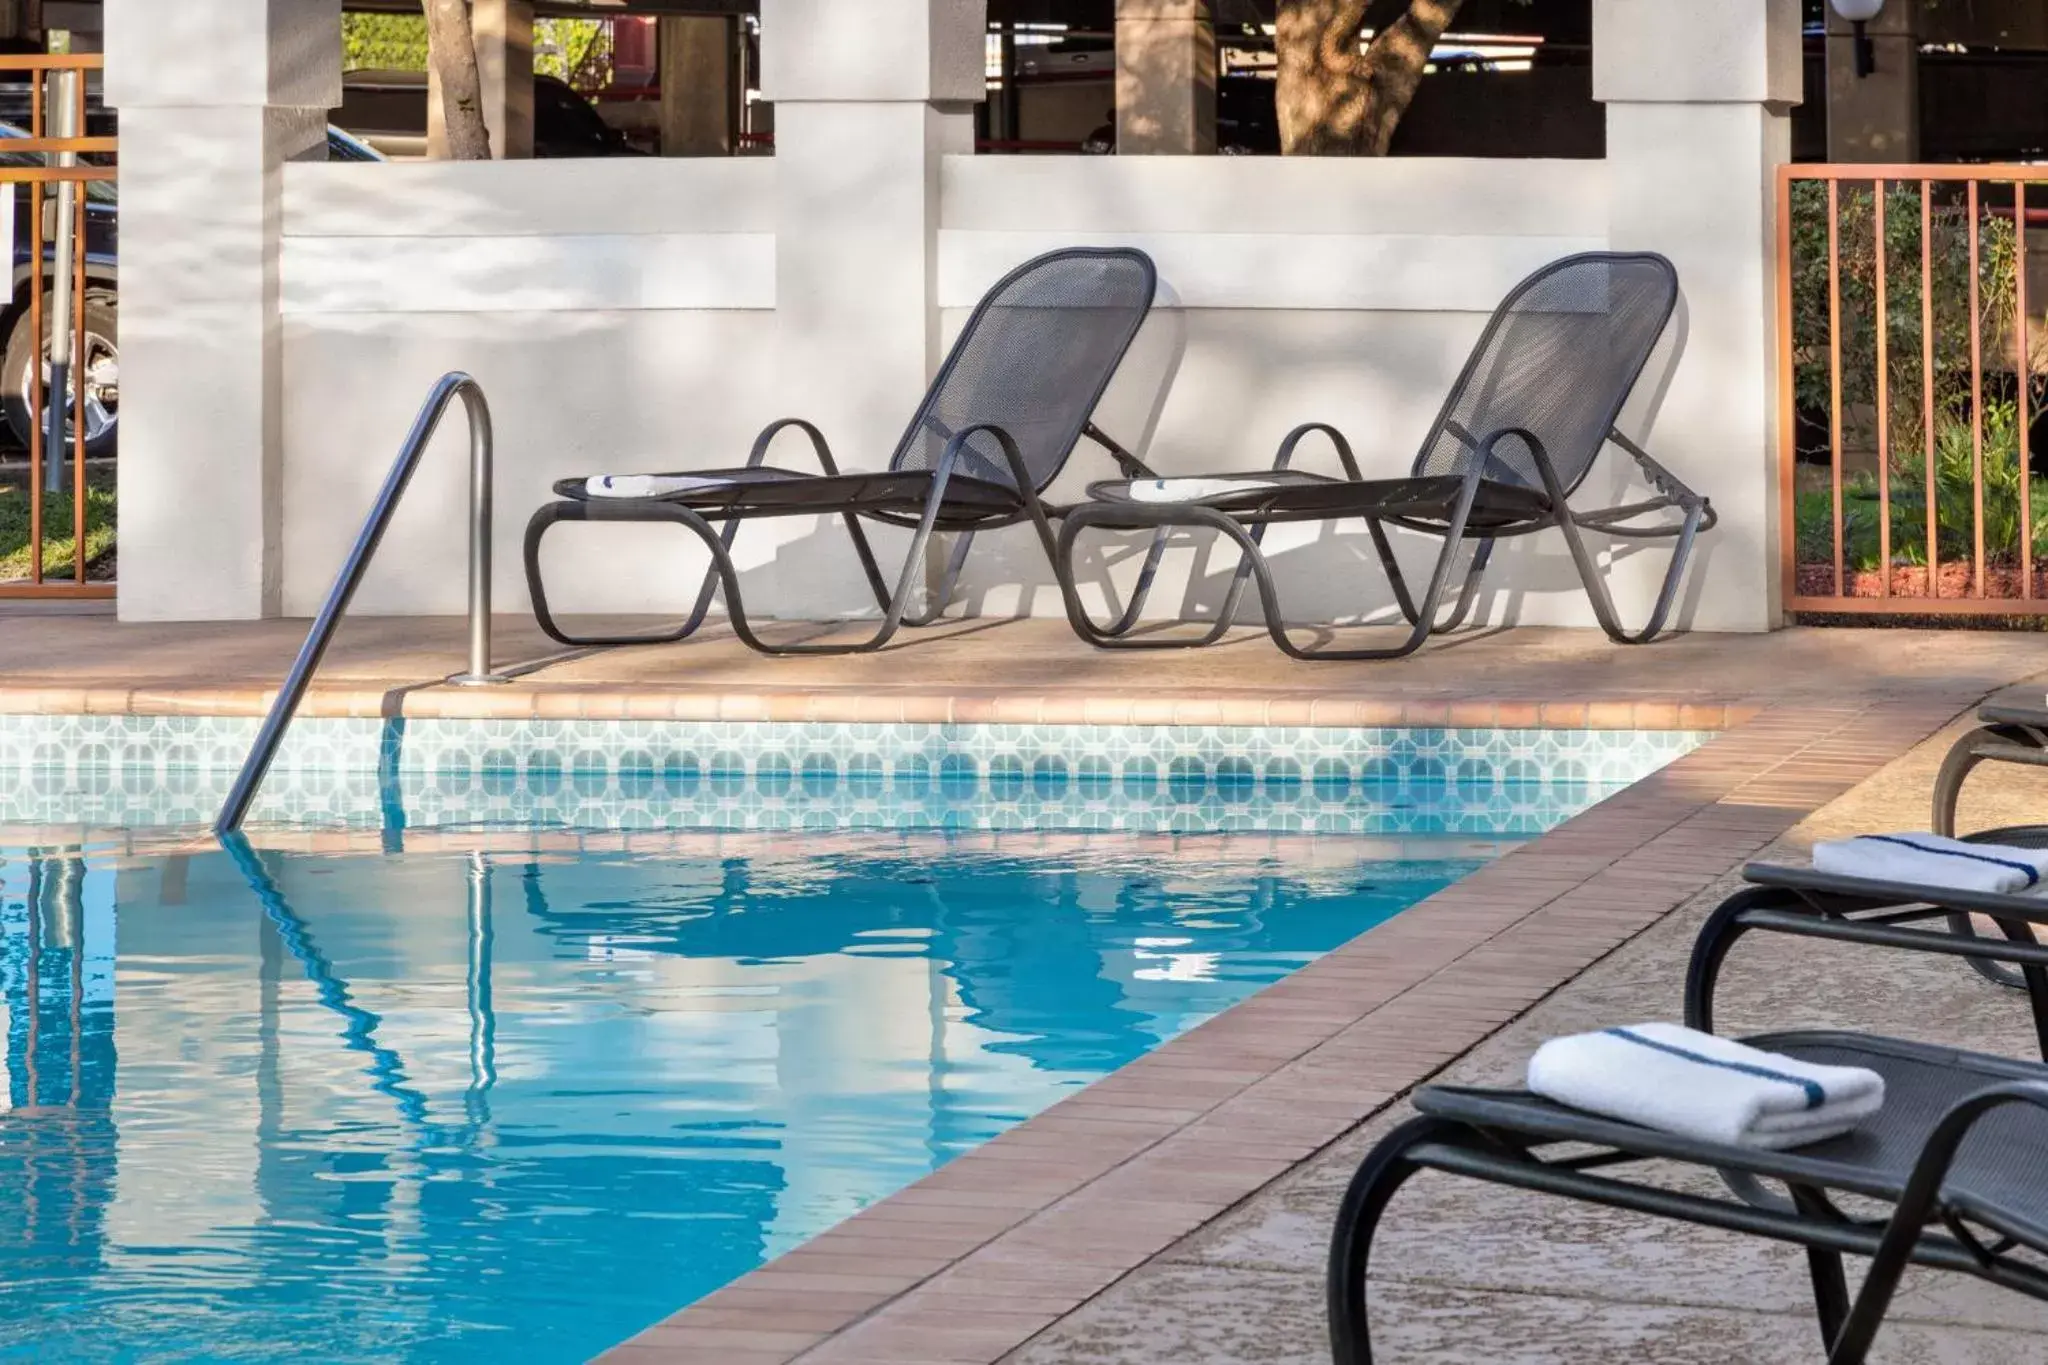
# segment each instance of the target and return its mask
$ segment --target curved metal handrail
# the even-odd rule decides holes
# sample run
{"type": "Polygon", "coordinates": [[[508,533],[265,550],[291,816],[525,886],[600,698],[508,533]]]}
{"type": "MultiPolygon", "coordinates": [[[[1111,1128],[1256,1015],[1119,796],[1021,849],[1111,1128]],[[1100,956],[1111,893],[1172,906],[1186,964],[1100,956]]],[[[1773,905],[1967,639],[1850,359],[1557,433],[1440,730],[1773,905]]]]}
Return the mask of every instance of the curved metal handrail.
{"type": "Polygon", "coordinates": [[[490,594],[493,443],[490,413],[480,385],[466,373],[451,372],[438,381],[423,407],[262,726],[213,828],[222,837],[238,829],[316,670],[394,514],[397,505],[450,403],[459,396],[465,404],[470,436],[469,669],[447,681],[468,685],[506,681],[490,671],[490,594]]]}

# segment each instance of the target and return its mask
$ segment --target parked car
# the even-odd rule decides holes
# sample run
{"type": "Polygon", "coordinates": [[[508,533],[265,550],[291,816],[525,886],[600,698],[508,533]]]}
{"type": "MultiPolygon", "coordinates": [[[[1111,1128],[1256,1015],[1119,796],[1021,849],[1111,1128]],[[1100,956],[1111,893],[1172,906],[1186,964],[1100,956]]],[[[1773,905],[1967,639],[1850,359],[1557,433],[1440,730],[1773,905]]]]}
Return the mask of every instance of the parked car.
{"type": "MultiPolygon", "coordinates": [[[[343,104],[335,116],[338,123],[365,141],[384,143],[396,152],[424,152],[428,120],[428,80],[424,72],[396,70],[358,70],[345,75],[343,104]]],[[[565,158],[643,155],[620,131],[607,124],[593,105],[565,82],[549,76],[534,77],[534,155],[538,158],[565,158]]]]}
{"type": "MultiPolygon", "coordinates": [[[[118,189],[114,182],[86,182],[84,224],[86,252],[85,348],[75,361],[83,371],[86,449],[88,459],[112,456],[116,446],[119,400],[118,299],[118,189]]],[[[0,405],[14,440],[25,447],[31,430],[31,365],[41,356],[43,378],[47,380],[47,319],[42,346],[37,346],[31,306],[31,196],[24,185],[14,190],[13,217],[12,290],[5,308],[0,310],[0,334],[6,337],[4,352],[0,352],[0,405]]],[[[338,128],[328,129],[328,158],[341,161],[382,161],[381,154],[338,128]]],[[[40,167],[47,162],[42,154],[6,151],[6,141],[29,136],[20,124],[0,122],[0,167],[40,167]]],[[[55,246],[46,242],[44,252],[45,314],[55,261],[55,246]]],[[[75,433],[67,421],[67,440],[75,433]]]]}

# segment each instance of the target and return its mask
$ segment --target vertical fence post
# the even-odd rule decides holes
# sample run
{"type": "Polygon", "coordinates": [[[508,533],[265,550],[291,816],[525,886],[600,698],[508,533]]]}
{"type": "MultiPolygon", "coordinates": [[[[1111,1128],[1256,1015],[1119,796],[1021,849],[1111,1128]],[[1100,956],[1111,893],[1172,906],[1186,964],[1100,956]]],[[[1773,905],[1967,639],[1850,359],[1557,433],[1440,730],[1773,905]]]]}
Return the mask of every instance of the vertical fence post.
{"type": "Polygon", "coordinates": [[[1840,218],[1839,181],[1832,178],[1827,183],[1827,257],[1830,400],[1830,477],[1834,584],[1836,596],[1847,596],[1843,516],[1843,441],[1840,258],[1839,222],[1840,218]]]}
{"type": "MultiPolygon", "coordinates": [[[[77,186],[61,182],[52,188],[56,199],[56,222],[51,247],[54,270],[48,334],[48,370],[44,444],[44,489],[50,493],[63,493],[66,483],[65,439],[75,300],[73,263],[75,235],[78,231],[77,186]]],[[[50,108],[48,122],[53,138],[72,139],[80,134],[75,122],[78,98],[76,71],[61,70],[50,73],[50,108]]],[[[68,168],[78,164],[75,151],[56,152],[53,163],[68,168]]],[[[31,379],[42,380],[39,366],[31,379]]]]}
{"type": "Polygon", "coordinates": [[[1892,563],[1891,542],[1889,397],[1886,228],[1886,182],[1881,176],[1873,183],[1873,217],[1875,321],[1875,376],[1877,467],[1879,494],[1879,596],[1891,596],[1892,563]]]}
{"type": "Polygon", "coordinates": [[[2016,456],[2018,464],[2020,512],[2021,596],[2024,601],[2034,597],[2030,445],[2030,348],[2028,330],[2026,181],[2014,180],[2015,261],[2014,346],[2017,387],[2016,402],[2016,456]]]}
{"type": "Polygon", "coordinates": [[[1934,312],[1933,303],[1932,238],[1932,188],[1929,180],[1920,180],[1922,346],[1925,506],[1928,576],[1926,596],[1931,599],[1940,597],[1940,560],[1938,536],[1938,487],[1936,465],[1934,312]]]}

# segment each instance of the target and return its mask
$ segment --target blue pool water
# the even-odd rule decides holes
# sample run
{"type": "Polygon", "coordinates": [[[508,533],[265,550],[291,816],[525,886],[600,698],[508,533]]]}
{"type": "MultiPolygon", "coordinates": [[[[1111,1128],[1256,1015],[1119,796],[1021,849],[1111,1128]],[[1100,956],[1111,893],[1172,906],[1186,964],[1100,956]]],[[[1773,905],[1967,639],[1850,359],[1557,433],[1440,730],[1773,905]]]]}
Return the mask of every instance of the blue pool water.
{"type": "Polygon", "coordinates": [[[1418,901],[1505,848],[1500,838],[1421,833],[1390,841],[1245,835],[866,833],[614,837],[613,853],[510,848],[470,856],[421,843],[340,852],[132,851],[126,841],[0,849],[0,985],[7,1070],[0,1108],[0,1359],[582,1361],[1418,901]]]}

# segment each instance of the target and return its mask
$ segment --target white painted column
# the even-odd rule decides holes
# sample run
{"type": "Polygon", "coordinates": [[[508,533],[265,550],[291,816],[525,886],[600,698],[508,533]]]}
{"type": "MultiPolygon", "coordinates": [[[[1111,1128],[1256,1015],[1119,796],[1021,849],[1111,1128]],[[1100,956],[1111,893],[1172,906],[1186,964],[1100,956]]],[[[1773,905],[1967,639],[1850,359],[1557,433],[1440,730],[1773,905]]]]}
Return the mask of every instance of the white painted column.
{"type": "Polygon", "coordinates": [[[1115,23],[1117,150],[1119,154],[1214,154],[1217,144],[1218,53],[1210,0],[1117,0],[1115,23]]]}
{"type": "Polygon", "coordinates": [[[1713,501],[1721,516],[1719,528],[1703,538],[1681,604],[1680,625],[1701,630],[1766,630],[1781,624],[1776,343],[1775,169],[1790,157],[1789,109],[1801,100],[1800,0],[1594,0],[1594,95],[1607,105],[1611,245],[1618,250],[1658,250],[1676,265],[1683,296],[1671,330],[1679,350],[1667,382],[1656,359],[1631,411],[1664,384],[1647,444],[1663,463],[1713,501]]]}
{"type": "Polygon", "coordinates": [[[341,102],[340,0],[177,0],[106,0],[106,102],[121,111],[122,415],[119,469],[121,616],[131,620],[251,618],[277,613],[281,554],[281,357],[278,291],[280,166],[289,158],[324,155],[325,112],[341,102]]]}
{"type": "MultiPolygon", "coordinates": [[[[886,462],[939,359],[939,320],[935,286],[941,157],[973,153],[973,107],[986,93],[986,4],[977,0],[762,0],[762,96],[774,103],[777,218],[776,392],[783,412],[809,418],[823,427],[843,468],[879,468],[886,462]]],[[[778,558],[776,602],[799,614],[873,607],[836,527],[833,534],[786,545],[778,558]]],[[[809,454],[793,447],[787,459],[808,468],[809,454]]]]}

